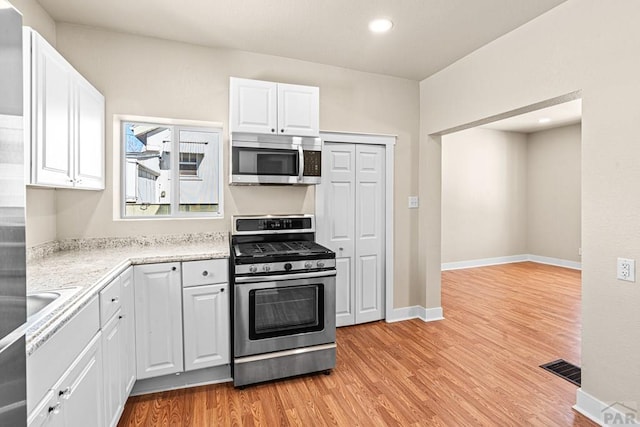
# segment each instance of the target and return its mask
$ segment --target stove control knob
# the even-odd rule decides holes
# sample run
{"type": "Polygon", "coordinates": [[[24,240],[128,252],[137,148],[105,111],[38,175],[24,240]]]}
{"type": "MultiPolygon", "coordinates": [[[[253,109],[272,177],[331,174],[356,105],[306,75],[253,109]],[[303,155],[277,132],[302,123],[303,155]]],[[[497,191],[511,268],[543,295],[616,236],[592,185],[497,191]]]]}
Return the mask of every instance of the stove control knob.
{"type": "Polygon", "coordinates": [[[290,263],[286,263],[284,264],[284,268],[286,271],[290,271],[292,268],[292,264],[290,263]]]}
{"type": "Polygon", "coordinates": [[[264,265],[263,267],[263,271],[265,272],[269,272],[270,270],[270,266],[268,265],[264,265]]]}
{"type": "Polygon", "coordinates": [[[304,268],[312,268],[312,263],[310,261],[306,261],[308,262],[305,262],[304,266],[306,267],[304,268]]]}
{"type": "Polygon", "coordinates": [[[317,263],[317,267],[319,268],[323,268],[325,265],[324,261],[318,261],[317,263]]]}
{"type": "Polygon", "coordinates": [[[250,273],[256,273],[257,271],[257,267],[255,265],[251,265],[249,268],[250,273]]]}

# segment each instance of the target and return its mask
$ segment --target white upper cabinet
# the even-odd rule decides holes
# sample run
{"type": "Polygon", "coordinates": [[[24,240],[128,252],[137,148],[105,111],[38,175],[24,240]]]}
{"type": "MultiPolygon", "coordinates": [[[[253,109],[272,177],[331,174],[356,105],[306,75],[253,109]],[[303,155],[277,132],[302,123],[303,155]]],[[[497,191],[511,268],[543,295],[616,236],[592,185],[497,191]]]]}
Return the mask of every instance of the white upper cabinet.
{"type": "Polygon", "coordinates": [[[230,82],[230,131],[265,134],[275,134],[297,136],[319,136],[319,87],[295,85],[237,78],[231,77],[230,82]]]}
{"type": "Polygon", "coordinates": [[[287,84],[278,84],[278,132],[285,135],[306,136],[319,136],[319,88],[315,87],[287,84]]]}
{"type": "Polygon", "coordinates": [[[25,140],[30,142],[30,157],[28,163],[28,183],[33,185],[100,190],[104,189],[104,124],[105,106],[104,97],[89,83],[50,45],[37,32],[25,27],[24,32],[25,94],[25,140]]]}
{"type": "Polygon", "coordinates": [[[277,125],[277,83],[236,78],[232,77],[230,81],[230,128],[232,132],[243,132],[269,134],[275,134],[277,125]]]}

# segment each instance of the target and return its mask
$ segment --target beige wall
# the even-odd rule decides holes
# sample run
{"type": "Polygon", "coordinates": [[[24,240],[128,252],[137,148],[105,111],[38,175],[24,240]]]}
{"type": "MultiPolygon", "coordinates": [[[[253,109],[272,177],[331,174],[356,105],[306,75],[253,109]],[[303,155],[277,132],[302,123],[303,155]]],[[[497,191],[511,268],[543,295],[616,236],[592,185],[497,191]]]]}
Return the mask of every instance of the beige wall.
{"type": "Polygon", "coordinates": [[[581,233],[581,190],[580,159],[581,134],[579,124],[526,134],[476,128],[446,135],[442,139],[442,263],[528,254],[568,261],[580,262],[579,250],[581,233]]]}
{"type": "Polygon", "coordinates": [[[10,0],[13,6],[21,12],[23,16],[23,25],[31,27],[40,33],[51,45],[56,46],[56,24],[49,14],[44,10],[36,0],[10,0]]]}
{"type": "MultiPolygon", "coordinates": [[[[112,119],[114,114],[125,114],[223,122],[227,133],[229,77],[233,76],[320,86],[320,126],[324,130],[393,134],[398,136],[395,152],[395,285],[394,306],[401,307],[416,304],[410,285],[417,278],[416,261],[412,254],[417,248],[417,212],[407,209],[407,197],[417,193],[417,164],[419,113],[419,82],[354,71],[312,63],[244,52],[208,48],[57,23],[57,48],[81,73],[105,95],[107,124],[106,139],[107,163],[107,189],[102,192],[57,190],[57,238],[116,236],[192,232],[207,230],[229,230],[231,214],[288,213],[314,212],[315,187],[268,186],[254,187],[224,185],[224,219],[196,220],[116,221],[112,218],[113,206],[113,140],[112,119]]],[[[227,178],[227,143],[225,134],[225,181],[227,178]]]]}
{"type": "Polygon", "coordinates": [[[535,255],[580,262],[579,252],[581,235],[581,129],[580,124],[527,134],[527,253],[535,255]]]}
{"type": "Polygon", "coordinates": [[[527,253],[526,243],[527,231],[527,134],[475,128],[444,136],[442,142],[442,262],[453,262],[523,254],[527,253]]]}
{"type": "Polygon", "coordinates": [[[640,212],[640,197],[629,197],[629,192],[640,180],[640,146],[637,142],[637,106],[640,95],[640,59],[631,53],[640,49],[640,26],[636,23],[640,12],[640,2],[633,0],[607,2],[596,0],[569,0],[554,9],[478,50],[421,83],[421,107],[420,192],[423,200],[428,199],[430,204],[422,204],[420,262],[428,266],[421,270],[425,297],[423,305],[430,306],[440,292],[440,277],[433,273],[433,259],[440,260],[440,247],[432,244],[440,239],[440,225],[436,220],[440,211],[440,184],[422,171],[441,169],[439,132],[576,91],[582,90],[582,281],[582,390],[602,401],[640,402],[640,367],[637,356],[640,352],[640,317],[637,303],[640,299],[639,285],[616,280],[616,256],[640,259],[640,233],[636,223],[640,212]]]}

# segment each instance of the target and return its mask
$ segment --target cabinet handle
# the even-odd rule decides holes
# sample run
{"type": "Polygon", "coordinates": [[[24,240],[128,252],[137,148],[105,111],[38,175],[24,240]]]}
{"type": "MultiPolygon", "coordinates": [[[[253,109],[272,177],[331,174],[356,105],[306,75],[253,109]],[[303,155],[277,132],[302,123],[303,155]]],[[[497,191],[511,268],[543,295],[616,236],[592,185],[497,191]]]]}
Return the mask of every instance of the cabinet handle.
{"type": "Polygon", "coordinates": [[[66,387],[64,390],[60,390],[58,394],[59,396],[60,397],[61,397],[69,393],[70,389],[70,387],[66,387]]]}
{"type": "Polygon", "coordinates": [[[118,319],[123,319],[125,316],[126,315],[119,315],[118,319]]]}
{"type": "Polygon", "coordinates": [[[284,133],[285,130],[283,129],[281,129],[280,133],[284,133]]]}
{"type": "Polygon", "coordinates": [[[224,292],[225,290],[223,287],[220,291],[220,292],[224,292]]]}
{"type": "Polygon", "coordinates": [[[273,129],[272,127],[271,132],[274,133],[275,131],[274,127],[273,129]]]}
{"type": "Polygon", "coordinates": [[[202,275],[206,277],[209,274],[207,270],[204,270],[202,273],[202,275]]]}
{"type": "Polygon", "coordinates": [[[57,414],[59,413],[59,409],[61,405],[60,401],[59,403],[58,401],[54,406],[50,406],[48,410],[49,413],[57,414]]]}
{"type": "Polygon", "coordinates": [[[119,298],[117,297],[115,297],[111,299],[111,302],[115,303],[119,301],[119,298]]]}
{"type": "Polygon", "coordinates": [[[177,267],[173,266],[172,269],[172,271],[176,271],[177,269],[177,267]]]}
{"type": "Polygon", "coordinates": [[[340,250],[338,251],[343,251],[343,248],[341,247],[337,248],[340,250]]]}

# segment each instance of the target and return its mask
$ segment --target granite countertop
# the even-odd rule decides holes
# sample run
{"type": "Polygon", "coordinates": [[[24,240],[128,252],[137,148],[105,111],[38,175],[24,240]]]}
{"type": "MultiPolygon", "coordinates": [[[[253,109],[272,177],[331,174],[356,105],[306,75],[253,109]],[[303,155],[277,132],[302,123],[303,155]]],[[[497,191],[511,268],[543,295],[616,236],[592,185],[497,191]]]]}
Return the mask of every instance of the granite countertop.
{"type": "Polygon", "coordinates": [[[109,283],[131,265],[188,261],[229,257],[228,236],[226,232],[171,236],[104,239],[77,239],[43,245],[29,250],[27,265],[27,294],[64,288],[73,288],[68,297],[48,315],[27,327],[26,336],[26,351],[29,356],[86,305],[90,301],[109,283]]]}

